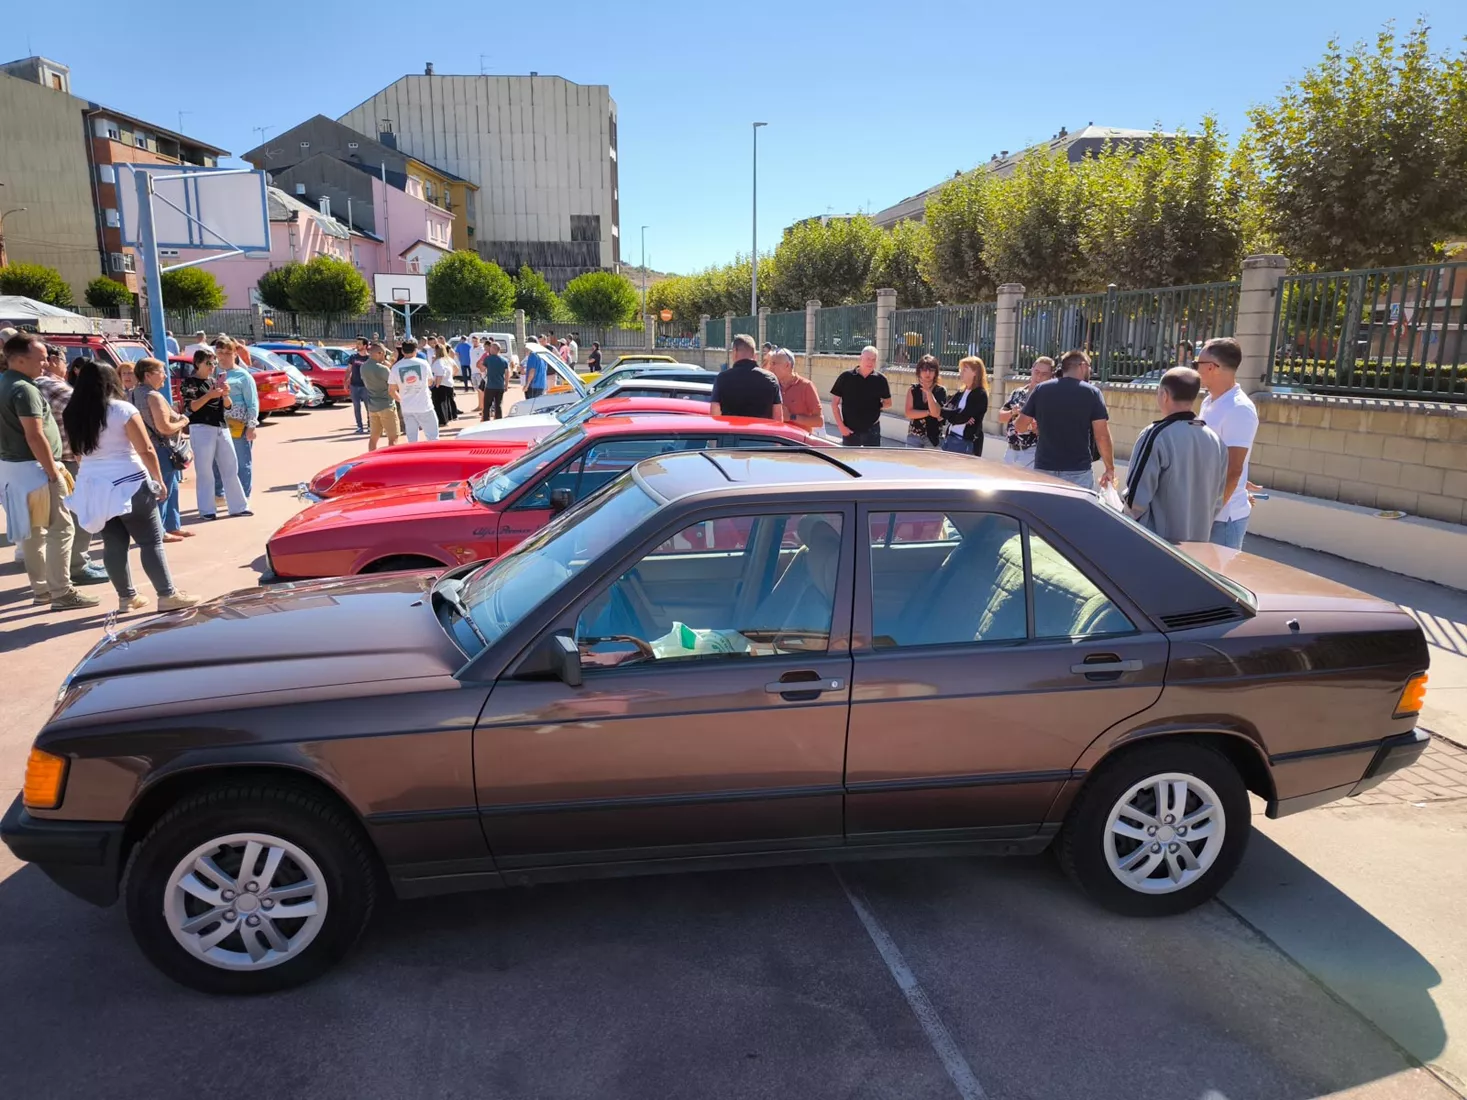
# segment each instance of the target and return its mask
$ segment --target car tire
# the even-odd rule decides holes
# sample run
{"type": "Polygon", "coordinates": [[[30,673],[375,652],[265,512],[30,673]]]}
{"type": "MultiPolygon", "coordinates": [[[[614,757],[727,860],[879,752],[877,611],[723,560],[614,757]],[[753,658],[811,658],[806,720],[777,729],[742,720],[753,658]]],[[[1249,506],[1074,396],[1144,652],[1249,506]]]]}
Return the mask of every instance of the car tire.
{"type": "Polygon", "coordinates": [[[369,922],[377,897],[379,872],[358,823],[320,794],[302,787],[251,782],[223,785],[188,796],[165,813],[132,851],[121,887],[130,928],[142,952],[158,969],[181,985],[210,994],[261,994],[288,988],[315,978],[338,962],[357,941],[369,922]],[[251,842],[258,845],[254,866],[270,873],[263,885],[248,882],[242,860],[251,842]],[[282,917],[292,906],[310,914],[302,917],[282,917]],[[205,901],[198,896],[201,887],[216,895],[205,901]],[[235,880],[221,888],[220,873],[235,880]],[[211,872],[197,871],[208,859],[211,872]]]}
{"type": "Polygon", "coordinates": [[[260,411],[258,414],[257,421],[259,424],[263,424],[268,420],[270,413],[266,411],[260,411]]]}
{"type": "Polygon", "coordinates": [[[1061,868],[1092,900],[1121,915],[1149,917],[1179,914],[1213,897],[1237,870],[1249,838],[1251,810],[1244,781],[1231,761],[1210,747],[1186,740],[1138,744],[1101,763],[1089,777],[1066,818],[1056,849],[1061,868]]]}

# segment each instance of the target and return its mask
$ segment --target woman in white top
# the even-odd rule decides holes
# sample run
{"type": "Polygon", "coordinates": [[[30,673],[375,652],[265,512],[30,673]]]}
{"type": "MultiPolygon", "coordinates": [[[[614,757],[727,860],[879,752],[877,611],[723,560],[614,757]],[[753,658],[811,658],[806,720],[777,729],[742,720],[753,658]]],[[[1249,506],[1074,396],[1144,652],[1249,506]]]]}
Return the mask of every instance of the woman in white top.
{"type": "Polygon", "coordinates": [[[162,546],[163,528],[157,505],[167,494],[156,454],[136,408],[125,401],[115,368],[84,358],[77,361],[74,393],[63,415],[63,425],[79,464],[75,488],[64,502],[83,528],[102,534],[105,569],[118,594],[120,615],[139,609],[147,602],[133,588],[128,561],[129,539],[137,541],[144,569],[159,596],[158,609],[164,611],[193,606],[197,600],[175,590],[162,546]]]}
{"type": "Polygon", "coordinates": [[[459,415],[454,384],[454,377],[459,365],[456,357],[445,341],[440,338],[435,342],[434,358],[431,364],[433,383],[431,390],[435,410],[440,426],[445,426],[459,415]]]}

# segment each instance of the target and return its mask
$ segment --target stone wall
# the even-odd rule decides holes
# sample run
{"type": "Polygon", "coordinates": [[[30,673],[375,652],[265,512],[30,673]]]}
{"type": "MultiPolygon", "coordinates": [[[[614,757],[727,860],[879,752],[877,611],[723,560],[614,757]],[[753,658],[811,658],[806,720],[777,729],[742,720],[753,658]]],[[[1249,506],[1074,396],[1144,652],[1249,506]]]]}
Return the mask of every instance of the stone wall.
{"type": "MultiPolygon", "coordinates": [[[[1432,403],[1260,392],[1253,395],[1261,421],[1250,464],[1251,480],[1280,491],[1462,524],[1467,493],[1467,406],[1432,403]]],[[[1127,457],[1141,429],[1157,417],[1154,387],[1102,384],[1110,414],[1113,438],[1119,456],[1127,457]]]]}

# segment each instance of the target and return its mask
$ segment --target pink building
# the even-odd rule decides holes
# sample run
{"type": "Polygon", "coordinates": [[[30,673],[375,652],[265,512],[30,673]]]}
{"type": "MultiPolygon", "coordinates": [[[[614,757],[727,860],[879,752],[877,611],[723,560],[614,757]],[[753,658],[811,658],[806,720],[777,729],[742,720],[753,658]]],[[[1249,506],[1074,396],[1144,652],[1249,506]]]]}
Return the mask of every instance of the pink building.
{"type": "MultiPolygon", "coordinates": [[[[254,304],[256,284],[265,272],[293,261],[303,264],[322,254],[350,261],[369,283],[376,272],[425,272],[451,250],[453,215],[411,190],[422,185],[410,178],[405,192],[372,177],[373,224],[380,228],[381,234],[349,229],[345,222],[348,210],[320,210],[274,186],[267,188],[271,241],[270,254],[225,257],[205,265],[226,291],[226,308],[248,308],[254,304]]],[[[208,255],[203,251],[182,250],[178,256],[163,256],[164,265],[208,255]]]]}

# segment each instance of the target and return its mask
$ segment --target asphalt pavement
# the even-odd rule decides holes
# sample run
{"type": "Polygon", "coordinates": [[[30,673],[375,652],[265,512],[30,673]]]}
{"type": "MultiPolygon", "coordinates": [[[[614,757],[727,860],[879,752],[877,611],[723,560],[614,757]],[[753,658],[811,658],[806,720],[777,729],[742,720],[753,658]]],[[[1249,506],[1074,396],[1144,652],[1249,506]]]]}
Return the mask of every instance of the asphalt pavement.
{"type": "MultiPolygon", "coordinates": [[[[1359,1100],[1449,1099],[1451,1021],[1438,1009],[1467,968],[1446,946],[1460,927],[1461,872],[1414,896],[1409,885],[1452,856],[1467,803],[1443,798],[1424,810],[1398,798],[1396,805],[1346,807],[1263,825],[1224,900],[1168,920],[1132,921],[1100,911],[1068,885],[1049,858],[880,862],[566,884],[387,905],[353,957],[312,986],[260,999],[214,999],[176,987],[141,959],[119,909],[95,910],[0,851],[0,983],[8,1002],[0,1024],[0,1098],[188,1098],[247,1095],[354,1100],[440,1098],[651,1100],[678,1097],[1106,1100],[1290,1100],[1343,1095],[1359,1100]],[[1392,846],[1417,845],[1412,860],[1395,859],[1392,846]]],[[[348,409],[330,409],[267,423],[256,458],[255,516],[198,525],[199,537],[167,548],[183,586],[207,596],[249,584],[269,532],[296,509],[293,485],[362,448],[348,409]]],[[[0,649],[8,650],[5,719],[0,725],[0,798],[12,797],[31,735],[44,718],[61,677],[100,635],[101,617],[32,610],[7,552],[0,567],[0,649]]]]}

